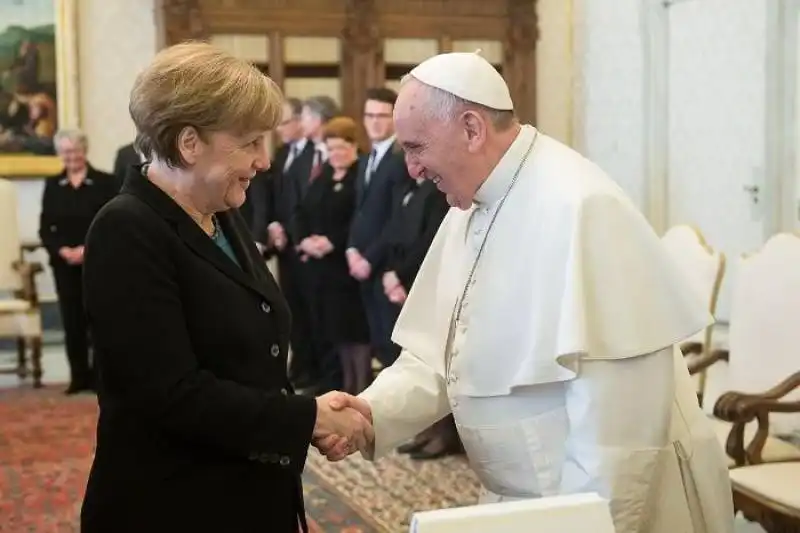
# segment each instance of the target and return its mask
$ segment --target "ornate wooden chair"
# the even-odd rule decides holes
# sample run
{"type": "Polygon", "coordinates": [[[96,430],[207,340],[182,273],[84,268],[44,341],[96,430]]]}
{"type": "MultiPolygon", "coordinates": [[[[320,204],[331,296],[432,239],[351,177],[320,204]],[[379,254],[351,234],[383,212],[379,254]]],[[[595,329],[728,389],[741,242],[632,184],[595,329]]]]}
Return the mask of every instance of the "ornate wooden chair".
{"type": "MultiPolygon", "coordinates": [[[[759,252],[741,258],[733,289],[729,343],[729,349],[717,349],[709,351],[689,365],[690,374],[696,374],[714,365],[727,365],[727,390],[757,393],[766,389],[798,370],[797,348],[800,344],[800,330],[795,322],[800,310],[800,270],[796,267],[800,262],[800,238],[793,234],[779,234],[772,237],[759,252]]],[[[800,416],[786,414],[774,416],[762,449],[762,462],[773,462],[800,459],[800,448],[776,437],[800,431],[800,416]]],[[[744,454],[731,454],[732,448],[727,445],[734,431],[742,431],[744,440],[750,443],[756,435],[757,425],[749,422],[736,428],[726,420],[714,418],[715,427],[721,444],[729,455],[731,468],[742,466],[747,462],[744,454]]]]}
{"type": "Polygon", "coordinates": [[[764,448],[770,437],[770,417],[777,413],[800,413],[800,400],[788,401],[783,399],[800,386],[800,372],[796,372],[777,386],[761,394],[736,392],[729,392],[720,397],[714,408],[716,417],[732,424],[733,428],[727,441],[728,455],[743,456],[747,465],[730,471],[735,509],[749,520],[757,522],[769,533],[800,533],[800,459],[784,462],[764,463],[764,448]],[[747,447],[744,427],[757,420],[757,430],[747,447]]]}
{"type": "Polygon", "coordinates": [[[30,359],[34,387],[41,387],[42,367],[42,325],[35,276],[44,269],[41,264],[24,261],[17,223],[17,211],[16,188],[10,181],[0,179],[0,338],[12,339],[16,342],[17,352],[16,365],[12,368],[1,368],[0,373],[14,373],[24,380],[28,375],[28,355],[30,359]]]}
{"type": "MultiPolygon", "coordinates": [[[[708,304],[710,313],[715,314],[720,288],[726,267],[726,256],[709,246],[699,230],[689,225],[675,225],[662,236],[662,242],[670,255],[685,274],[688,281],[695,286],[696,290],[708,304]]],[[[703,355],[712,348],[713,327],[709,327],[681,343],[681,349],[689,364],[703,355]]],[[[698,398],[702,403],[705,386],[705,371],[693,375],[697,386],[698,398]]]]}

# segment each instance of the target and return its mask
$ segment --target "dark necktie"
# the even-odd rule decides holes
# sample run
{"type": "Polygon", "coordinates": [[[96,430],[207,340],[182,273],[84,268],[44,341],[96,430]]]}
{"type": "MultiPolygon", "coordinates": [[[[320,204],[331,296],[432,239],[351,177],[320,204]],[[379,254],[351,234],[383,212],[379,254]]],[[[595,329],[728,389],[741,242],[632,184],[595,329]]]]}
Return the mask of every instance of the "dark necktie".
{"type": "Polygon", "coordinates": [[[377,158],[377,151],[373,148],[371,151],[367,164],[365,175],[365,185],[368,186],[375,170],[377,158]]]}
{"type": "Polygon", "coordinates": [[[290,148],[289,155],[286,160],[284,166],[284,173],[288,170],[294,162],[298,155],[299,151],[299,147],[296,143],[292,143],[290,148]]]}
{"type": "Polygon", "coordinates": [[[312,167],[311,173],[308,181],[313,181],[320,175],[322,168],[323,163],[322,158],[322,154],[320,150],[316,148],[314,156],[314,161],[312,167]]]}

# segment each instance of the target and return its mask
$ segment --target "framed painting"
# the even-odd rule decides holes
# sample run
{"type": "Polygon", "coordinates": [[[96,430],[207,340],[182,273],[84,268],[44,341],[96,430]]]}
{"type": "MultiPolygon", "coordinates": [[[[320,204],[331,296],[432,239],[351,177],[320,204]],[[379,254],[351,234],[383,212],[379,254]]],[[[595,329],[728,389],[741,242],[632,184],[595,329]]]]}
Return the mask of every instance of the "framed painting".
{"type": "Polygon", "coordinates": [[[5,0],[0,3],[0,178],[29,178],[58,173],[62,168],[54,149],[53,136],[60,126],[78,127],[77,37],[76,32],[76,0],[5,0]]]}

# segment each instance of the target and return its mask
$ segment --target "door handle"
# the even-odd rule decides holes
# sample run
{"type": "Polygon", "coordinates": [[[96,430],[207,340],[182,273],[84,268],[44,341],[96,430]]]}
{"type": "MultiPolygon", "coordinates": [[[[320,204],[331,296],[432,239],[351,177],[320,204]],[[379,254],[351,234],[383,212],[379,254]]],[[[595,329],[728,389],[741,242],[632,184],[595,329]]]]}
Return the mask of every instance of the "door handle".
{"type": "Polygon", "coordinates": [[[751,195],[752,202],[756,205],[759,201],[759,195],[760,189],[758,185],[743,185],[743,190],[751,195]]]}

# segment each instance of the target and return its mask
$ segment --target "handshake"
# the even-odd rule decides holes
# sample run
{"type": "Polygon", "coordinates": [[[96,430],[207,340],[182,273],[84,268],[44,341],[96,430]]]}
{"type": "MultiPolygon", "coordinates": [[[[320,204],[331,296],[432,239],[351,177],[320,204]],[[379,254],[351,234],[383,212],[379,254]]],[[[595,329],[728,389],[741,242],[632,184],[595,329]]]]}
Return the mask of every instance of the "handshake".
{"type": "Polygon", "coordinates": [[[317,416],[312,436],[312,444],[331,461],[339,461],[357,451],[367,451],[371,449],[374,443],[374,433],[372,425],[372,415],[370,406],[366,401],[343,392],[334,391],[316,398],[317,406],[317,416]]]}

